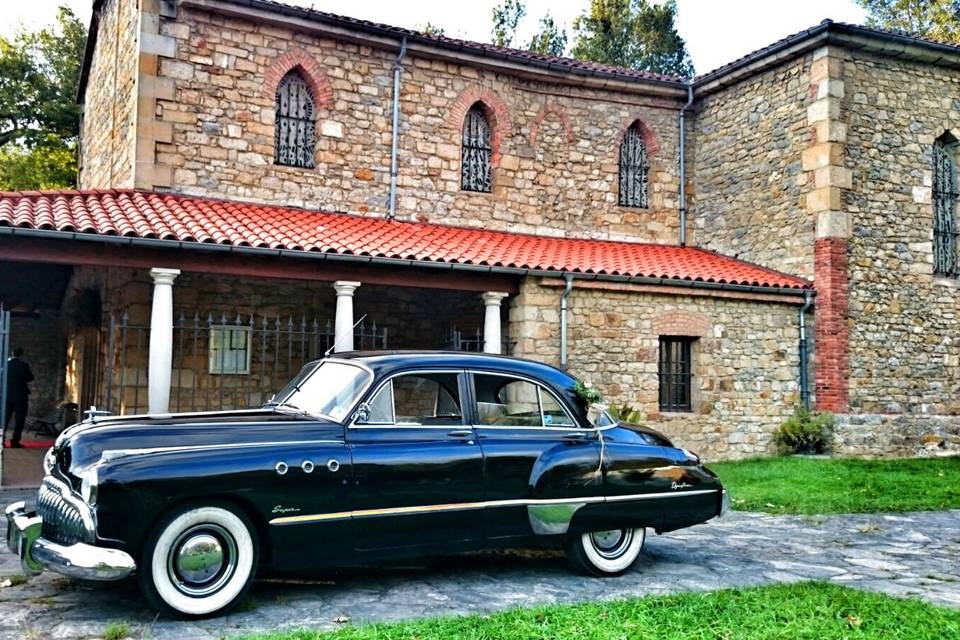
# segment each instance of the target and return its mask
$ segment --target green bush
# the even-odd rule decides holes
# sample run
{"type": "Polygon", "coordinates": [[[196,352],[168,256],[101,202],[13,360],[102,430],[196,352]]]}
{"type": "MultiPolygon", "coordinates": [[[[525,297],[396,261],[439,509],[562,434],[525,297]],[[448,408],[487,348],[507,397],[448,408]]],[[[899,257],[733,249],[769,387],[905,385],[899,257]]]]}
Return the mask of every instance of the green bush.
{"type": "Polygon", "coordinates": [[[834,415],[826,412],[811,412],[803,403],[798,401],[794,406],[794,414],[784,422],[774,434],[774,441],[780,454],[784,455],[792,453],[823,453],[828,447],[835,421],[834,415]]]}

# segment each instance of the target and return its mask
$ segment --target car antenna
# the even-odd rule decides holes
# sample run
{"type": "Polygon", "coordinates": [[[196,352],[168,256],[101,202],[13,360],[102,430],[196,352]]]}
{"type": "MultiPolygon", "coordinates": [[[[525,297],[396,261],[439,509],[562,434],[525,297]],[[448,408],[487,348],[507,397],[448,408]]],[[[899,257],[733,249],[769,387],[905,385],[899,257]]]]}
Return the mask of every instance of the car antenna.
{"type": "MultiPolygon", "coordinates": [[[[345,332],[339,336],[335,336],[334,342],[329,349],[324,352],[324,357],[327,357],[336,347],[339,343],[341,339],[345,337],[346,332],[345,332]]],[[[357,320],[349,330],[350,333],[365,319],[367,314],[364,314],[361,318],[357,320]]]]}

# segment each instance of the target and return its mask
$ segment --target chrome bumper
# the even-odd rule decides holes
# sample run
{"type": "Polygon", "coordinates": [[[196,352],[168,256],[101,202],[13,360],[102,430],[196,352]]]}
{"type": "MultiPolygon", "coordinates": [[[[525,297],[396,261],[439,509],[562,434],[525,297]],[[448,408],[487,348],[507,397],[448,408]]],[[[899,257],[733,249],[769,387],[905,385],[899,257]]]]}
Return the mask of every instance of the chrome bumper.
{"type": "Polygon", "coordinates": [[[10,551],[20,557],[23,570],[29,575],[39,575],[45,568],[68,577],[90,580],[107,581],[120,580],[130,575],[137,566],[130,555],[120,550],[104,548],[84,543],[62,545],[41,537],[42,518],[33,513],[27,513],[23,500],[8,506],[5,511],[7,522],[7,545],[10,551]]]}
{"type": "Polygon", "coordinates": [[[718,514],[718,517],[726,514],[730,509],[731,505],[731,499],[730,494],[728,490],[724,488],[722,491],[721,503],[720,510],[718,514]]]}

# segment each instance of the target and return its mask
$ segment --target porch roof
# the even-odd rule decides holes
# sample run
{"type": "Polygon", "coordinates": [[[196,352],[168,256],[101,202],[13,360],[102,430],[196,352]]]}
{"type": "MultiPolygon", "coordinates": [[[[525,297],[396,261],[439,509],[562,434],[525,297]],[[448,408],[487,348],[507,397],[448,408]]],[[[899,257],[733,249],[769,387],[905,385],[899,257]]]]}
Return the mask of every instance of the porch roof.
{"type": "Polygon", "coordinates": [[[35,234],[95,240],[107,236],[175,243],[182,248],[204,248],[212,245],[273,251],[317,253],[431,264],[469,265],[521,272],[589,274],[601,277],[658,279],[669,285],[684,282],[795,290],[812,288],[809,281],[699,248],[615,241],[553,237],[380,218],[163,193],[128,190],[57,191],[0,193],[0,234],[16,234],[22,230],[32,230],[35,234]]]}

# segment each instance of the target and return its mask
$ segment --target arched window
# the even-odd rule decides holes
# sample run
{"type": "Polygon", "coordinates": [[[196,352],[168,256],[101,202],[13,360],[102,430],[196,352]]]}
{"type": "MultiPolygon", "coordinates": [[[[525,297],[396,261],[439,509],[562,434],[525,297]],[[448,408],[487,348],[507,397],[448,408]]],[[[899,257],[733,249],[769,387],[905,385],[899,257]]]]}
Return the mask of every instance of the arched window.
{"type": "Polygon", "coordinates": [[[314,168],[315,142],[315,106],[314,97],[310,88],[298,71],[294,69],[287,73],[279,83],[276,95],[275,153],[275,164],[306,168],[314,168]]]}
{"type": "Polygon", "coordinates": [[[933,175],[934,239],[934,273],[956,277],[959,271],[958,267],[956,205],[958,194],[958,183],[956,158],[958,142],[952,135],[947,132],[934,142],[933,149],[934,168],[933,175]]]}
{"type": "Polygon", "coordinates": [[[480,103],[476,103],[468,111],[463,124],[463,132],[461,161],[461,188],[466,191],[491,192],[492,133],[490,125],[480,103]]]}
{"type": "Polygon", "coordinates": [[[628,207],[645,208],[649,207],[648,190],[649,161],[646,145],[644,141],[640,123],[636,121],[626,132],[620,147],[619,168],[619,205],[628,207]]]}

